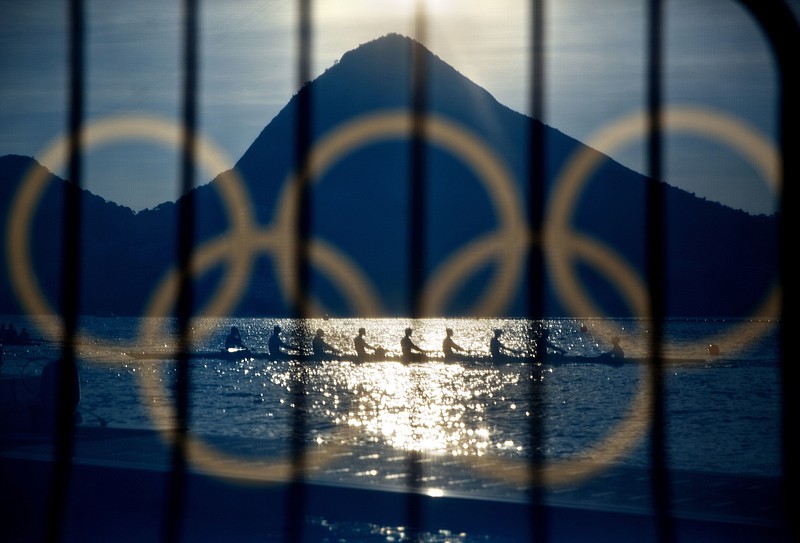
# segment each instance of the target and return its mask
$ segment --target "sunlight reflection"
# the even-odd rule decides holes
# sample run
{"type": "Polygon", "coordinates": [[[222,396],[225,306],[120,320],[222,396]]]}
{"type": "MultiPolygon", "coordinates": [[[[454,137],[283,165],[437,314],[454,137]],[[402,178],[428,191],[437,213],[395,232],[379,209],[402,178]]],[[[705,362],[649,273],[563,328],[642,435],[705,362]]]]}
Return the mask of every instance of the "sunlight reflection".
{"type": "MultiPolygon", "coordinates": [[[[399,363],[375,364],[337,364],[323,365],[310,370],[325,379],[312,379],[316,387],[311,393],[309,409],[338,426],[345,425],[400,450],[414,450],[436,455],[483,455],[492,450],[515,448],[519,444],[497,443],[498,433],[487,419],[487,411],[506,410],[521,400],[508,398],[504,390],[519,384],[519,372],[477,370],[454,364],[433,363],[409,366],[399,363]]],[[[272,375],[276,384],[285,383],[286,374],[272,375]]]]}

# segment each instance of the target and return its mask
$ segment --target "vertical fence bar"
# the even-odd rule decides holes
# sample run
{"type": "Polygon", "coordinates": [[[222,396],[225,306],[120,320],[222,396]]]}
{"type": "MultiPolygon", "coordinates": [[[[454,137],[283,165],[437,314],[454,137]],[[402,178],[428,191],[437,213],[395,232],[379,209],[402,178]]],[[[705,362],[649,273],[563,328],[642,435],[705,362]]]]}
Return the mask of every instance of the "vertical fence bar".
{"type": "Polygon", "coordinates": [[[191,278],[190,262],[192,253],[195,220],[194,183],[195,139],[197,119],[197,0],[185,0],[184,4],[183,59],[184,74],[182,93],[182,140],[181,144],[180,193],[177,209],[177,246],[179,287],[176,311],[178,344],[174,383],[176,414],[176,426],[173,437],[171,455],[171,466],[163,524],[163,540],[169,542],[180,542],[186,496],[187,462],[187,437],[189,429],[191,377],[189,332],[194,300],[191,278]]]}
{"type": "MultiPolygon", "coordinates": [[[[425,124],[427,112],[427,59],[423,46],[412,42],[411,59],[411,102],[412,124],[409,182],[409,284],[410,308],[412,316],[419,318],[421,305],[420,295],[424,281],[426,234],[426,155],[425,151],[426,129],[425,124]]],[[[414,28],[415,40],[421,44],[425,44],[427,29],[427,18],[424,0],[417,0],[414,15],[414,28]]]]}
{"type": "Polygon", "coordinates": [[[84,8],[82,0],[71,0],[68,7],[69,33],[69,107],[68,128],[69,132],[68,169],[70,182],[65,185],[63,214],[61,296],[61,317],[63,324],[61,359],[57,365],[54,412],[45,414],[54,416],[54,465],[44,535],[46,541],[57,541],[62,538],[71,474],[71,462],[74,445],[74,390],[72,386],[77,374],[77,365],[75,347],[79,310],[81,248],[80,231],[82,210],[81,203],[82,181],[82,132],[84,112],[84,51],[85,47],[84,8]]]}
{"type": "MultiPolygon", "coordinates": [[[[545,153],[546,149],[544,118],[545,94],[545,4],[544,0],[532,0],[530,7],[530,64],[529,87],[530,110],[528,160],[528,208],[530,224],[531,240],[527,264],[529,276],[528,283],[528,314],[533,323],[541,323],[544,316],[544,259],[541,234],[543,226],[545,193],[546,163],[545,153]]],[[[543,410],[545,405],[545,385],[540,369],[532,364],[530,419],[530,464],[531,482],[530,497],[531,541],[544,542],[548,537],[547,515],[544,505],[544,488],[540,474],[546,460],[544,456],[545,426],[546,414],[543,410]]],[[[529,344],[533,345],[536,341],[536,326],[530,328],[529,344]]]]}
{"type": "Polygon", "coordinates": [[[662,181],[662,118],[663,4],[661,0],[651,0],[648,5],[647,28],[648,32],[647,63],[648,172],[650,179],[646,192],[646,252],[648,293],[650,302],[649,358],[652,407],[651,444],[651,488],[658,541],[665,543],[674,541],[674,530],[670,510],[670,483],[667,465],[666,418],[663,372],[663,318],[665,314],[666,285],[665,274],[665,222],[666,218],[665,201],[662,181]]]}
{"type": "MultiPolygon", "coordinates": [[[[295,248],[294,256],[297,273],[297,288],[293,312],[298,324],[294,331],[296,345],[302,344],[305,329],[303,322],[308,310],[307,299],[310,281],[309,242],[312,230],[313,212],[309,185],[311,181],[308,160],[312,142],[312,89],[309,83],[311,76],[312,23],[311,18],[312,5],[311,0],[298,0],[297,80],[300,90],[297,96],[297,106],[295,128],[294,168],[297,173],[298,185],[298,211],[293,243],[295,248]]],[[[307,423],[306,419],[305,366],[299,360],[291,371],[291,381],[293,404],[291,444],[292,476],[288,491],[287,528],[286,538],[288,542],[297,543],[303,540],[303,531],[306,497],[304,474],[305,464],[307,423]]]]}
{"type": "MultiPolygon", "coordinates": [[[[409,166],[408,218],[409,224],[408,271],[408,291],[410,312],[413,319],[421,316],[422,301],[420,298],[425,278],[427,214],[426,185],[427,166],[426,151],[426,133],[428,77],[428,67],[426,55],[423,48],[427,38],[427,14],[424,0],[417,0],[414,7],[414,36],[416,43],[411,43],[410,72],[412,125],[411,130],[409,166]]],[[[420,540],[423,521],[420,491],[422,484],[422,459],[419,451],[411,450],[408,457],[407,510],[407,530],[412,541],[420,540]]]]}

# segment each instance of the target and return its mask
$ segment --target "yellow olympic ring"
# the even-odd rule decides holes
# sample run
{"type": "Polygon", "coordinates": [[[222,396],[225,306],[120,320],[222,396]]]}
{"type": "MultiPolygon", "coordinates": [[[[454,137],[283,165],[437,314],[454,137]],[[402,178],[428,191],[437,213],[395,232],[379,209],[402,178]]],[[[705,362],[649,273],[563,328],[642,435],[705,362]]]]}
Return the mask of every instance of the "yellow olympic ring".
{"type": "MultiPolygon", "coordinates": [[[[595,316],[602,315],[583,294],[573,274],[570,254],[574,252],[573,244],[580,238],[571,232],[570,219],[574,202],[590,174],[607,157],[594,149],[610,151],[633,139],[642,137],[647,132],[647,116],[643,113],[636,113],[619,120],[596,134],[570,160],[561,172],[547,210],[545,233],[548,262],[560,294],[574,314],[582,316],[595,316]]],[[[665,130],[696,133],[723,141],[750,160],[773,190],[780,191],[779,154],[765,138],[739,120],[725,114],[689,107],[674,107],[664,110],[661,119],[665,130]]],[[[728,333],[708,339],[708,343],[723,343],[732,338],[751,340],[762,334],[772,325],[767,321],[778,318],[780,303],[780,288],[776,285],[752,315],[759,325],[737,326],[728,333]]],[[[628,295],[634,314],[640,317],[648,317],[646,288],[625,265],[619,264],[615,273],[628,295]]],[[[697,358],[696,354],[676,346],[668,347],[671,353],[686,358],[697,358]]],[[[624,335],[624,331],[616,330],[613,335],[624,335]]],[[[580,245],[586,246],[586,238],[580,245]]],[[[596,245],[600,247],[599,242],[591,241],[596,245]]]]}
{"type": "MultiPolygon", "coordinates": [[[[426,138],[453,153],[471,167],[481,181],[485,182],[499,221],[497,231],[485,239],[468,245],[449,263],[442,264],[440,272],[434,274],[431,285],[421,293],[423,315],[436,315],[447,301],[447,289],[449,285],[456,285],[469,266],[476,265],[490,256],[503,255],[503,263],[492,284],[471,314],[488,316],[498,313],[512,295],[521,275],[521,263],[525,245],[525,224],[518,191],[510,173],[504,165],[484,143],[461,127],[443,118],[429,115],[425,117],[423,132],[426,138]]],[[[316,182],[334,162],[353,149],[384,139],[410,136],[413,128],[412,115],[403,111],[380,113],[357,118],[338,128],[314,146],[309,157],[306,176],[316,182]]],[[[295,173],[288,177],[277,207],[276,230],[289,233],[296,222],[299,175],[295,173]]],[[[297,293],[296,274],[289,268],[293,260],[288,253],[282,260],[280,276],[284,292],[297,293]]]]}
{"type": "MultiPolygon", "coordinates": [[[[576,253],[584,260],[592,261],[599,270],[619,280],[621,291],[636,315],[647,316],[647,291],[633,270],[609,248],[599,242],[572,232],[570,225],[571,209],[590,173],[606,157],[594,149],[612,149],[623,142],[646,133],[646,115],[639,113],[616,122],[593,138],[570,159],[555,183],[554,193],[548,205],[544,236],[548,265],[562,297],[574,312],[581,315],[600,315],[581,288],[572,271],[572,254],[576,253]]],[[[577,482],[597,473],[626,453],[640,440],[650,425],[651,413],[651,388],[654,368],[649,364],[640,367],[644,374],[640,381],[638,391],[621,423],[599,443],[574,459],[547,463],[533,471],[529,462],[467,459],[474,469],[510,482],[547,486],[577,482]]],[[[663,111],[664,128],[670,130],[688,130],[722,139],[753,161],[774,189],[780,188],[779,156],[766,140],[740,122],[719,114],[692,108],[675,108],[663,111]]],[[[757,311],[756,317],[776,317],[781,294],[776,286],[757,311]]],[[[761,323],[753,332],[740,325],[733,333],[739,338],[751,337],[769,325],[761,323]]]]}
{"type": "MultiPolygon", "coordinates": [[[[232,236],[240,242],[235,251],[229,251],[230,244],[223,238],[210,242],[194,254],[189,268],[192,274],[202,273],[223,256],[234,258],[243,251],[270,250],[274,252],[279,280],[283,289],[296,301],[298,288],[293,267],[295,248],[291,245],[298,207],[298,192],[300,180],[296,172],[288,177],[276,205],[276,216],[270,229],[259,232],[252,231],[249,211],[232,236]]],[[[496,207],[506,212],[499,214],[508,238],[525,229],[518,197],[506,169],[479,140],[466,134],[462,129],[442,118],[426,118],[426,136],[456,153],[475,168],[481,178],[487,180],[496,207]]],[[[351,121],[324,138],[311,150],[305,175],[317,181],[327,169],[346,152],[379,139],[408,136],[412,130],[411,116],[402,112],[371,115],[351,121]]],[[[192,464],[209,473],[235,478],[244,477],[266,481],[288,480],[290,464],[285,459],[270,465],[247,463],[211,449],[193,435],[187,434],[187,454],[192,464]]],[[[338,255],[322,241],[311,241],[311,253],[345,288],[345,292],[366,315],[378,315],[378,306],[373,300],[371,286],[344,257],[338,255]]],[[[170,406],[160,404],[156,399],[165,395],[163,387],[151,372],[144,371],[140,373],[144,396],[150,398],[146,403],[154,420],[158,421],[166,439],[171,442],[176,436],[172,422],[174,413],[170,406]]],[[[505,243],[490,238],[488,254],[514,248],[498,280],[504,285],[512,283],[519,275],[518,267],[524,245],[516,241],[505,243]]],[[[168,275],[156,291],[146,313],[148,317],[165,316],[178,290],[177,274],[168,275]]],[[[341,445],[327,445],[315,450],[308,460],[307,469],[320,469],[335,458],[341,445]]],[[[145,319],[139,338],[151,344],[159,329],[157,320],[145,319]]],[[[211,304],[215,312],[221,313],[239,293],[237,289],[228,287],[229,294],[216,297],[221,303],[211,304]]],[[[443,288],[437,290],[444,296],[443,288]]]]}
{"type": "MultiPolygon", "coordinates": [[[[63,341],[63,331],[58,323],[54,324],[47,316],[57,314],[42,294],[35,279],[30,257],[30,237],[32,214],[49,180],[49,174],[45,168],[35,167],[27,174],[11,206],[6,239],[6,247],[11,281],[28,313],[34,316],[39,327],[48,338],[55,341],[63,341]]],[[[179,125],[157,118],[123,116],[96,121],[85,125],[80,135],[81,144],[87,149],[105,142],[127,138],[147,139],[178,149],[181,141],[181,129],[179,125]]],[[[196,138],[194,144],[196,152],[194,158],[199,161],[207,172],[223,172],[217,185],[226,202],[229,215],[233,218],[235,230],[247,230],[252,224],[249,205],[239,182],[232,172],[225,172],[226,160],[215,148],[203,139],[196,138]]],[[[61,136],[41,154],[41,163],[56,169],[66,160],[69,142],[68,136],[61,136]]],[[[83,343],[92,344],[92,358],[107,361],[111,358],[121,358],[120,345],[104,346],[103,342],[79,333],[75,339],[77,346],[83,343]]],[[[243,274],[250,261],[237,261],[236,273],[243,274]]]]}

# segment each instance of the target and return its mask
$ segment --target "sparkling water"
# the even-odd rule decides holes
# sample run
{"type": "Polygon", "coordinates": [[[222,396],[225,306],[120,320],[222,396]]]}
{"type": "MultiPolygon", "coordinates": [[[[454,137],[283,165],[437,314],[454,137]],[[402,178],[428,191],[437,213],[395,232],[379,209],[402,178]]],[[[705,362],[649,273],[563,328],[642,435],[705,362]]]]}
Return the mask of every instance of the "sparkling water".
{"type": "MultiPolygon", "coordinates": [[[[435,464],[499,459],[504,467],[524,462],[535,446],[547,462],[559,465],[573,461],[607,463],[646,467],[649,463],[650,402],[648,365],[640,361],[650,350],[650,329],[638,320],[550,320],[540,324],[550,329],[552,342],[578,358],[575,363],[539,366],[523,363],[500,365],[444,362],[440,357],[445,328],[452,328],[454,341],[472,354],[486,355],[493,330],[502,329],[505,343],[518,350],[528,349],[531,321],[492,319],[324,319],[301,321],[249,317],[245,319],[203,319],[193,322],[191,351],[219,351],[230,327],[236,325],[251,353],[267,352],[267,341],[275,323],[283,327],[286,340],[302,342],[307,349],[314,330],[323,328],[326,340],[346,353],[353,352],[353,336],[364,326],[368,343],[385,348],[388,355],[399,355],[400,339],[408,326],[417,345],[432,352],[429,363],[327,361],[304,364],[244,357],[240,360],[190,359],[190,431],[204,443],[264,442],[257,454],[272,458],[287,454],[293,433],[300,429],[309,448],[344,447],[356,450],[379,449],[371,472],[380,473],[387,455],[416,451],[435,464]],[[621,338],[629,363],[618,367],[589,360],[610,349],[612,334],[621,338]],[[534,419],[539,432],[531,439],[534,419]]],[[[665,323],[664,356],[667,456],[670,469],[776,476],[780,473],[780,381],[775,322],[672,320],[665,323]],[[719,355],[709,355],[710,344],[719,345],[719,355]]],[[[172,394],[176,364],[170,360],[136,360],[127,353],[175,349],[174,321],[110,317],[83,317],[77,349],[82,389],[80,409],[83,425],[169,429],[176,423],[172,394]]],[[[47,361],[59,356],[60,347],[43,322],[7,317],[3,321],[26,327],[42,342],[33,346],[6,347],[2,375],[35,376],[47,361]]]]}

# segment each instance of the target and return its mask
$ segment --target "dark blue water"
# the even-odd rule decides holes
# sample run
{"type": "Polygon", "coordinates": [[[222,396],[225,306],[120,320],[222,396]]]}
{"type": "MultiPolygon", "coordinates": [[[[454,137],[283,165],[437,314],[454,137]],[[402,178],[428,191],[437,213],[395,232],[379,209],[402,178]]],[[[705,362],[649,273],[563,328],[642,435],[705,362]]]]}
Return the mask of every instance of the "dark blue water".
{"type": "MultiPolygon", "coordinates": [[[[284,453],[297,411],[301,410],[309,442],[317,446],[378,447],[382,456],[416,449],[435,461],[495,459],[509,469],[529,456],[531,447],[537,447],[554,467],[595,463],[647,467],[650,429],[648,371],[643,364],[631,363],[618,367],[583,362],[538,369],[527,365],[490,366],[434,361],[410,366],[392,362],[361,364],[333,360],[305,367],[299,374],[290,363],[248,359],[238,362],[219,360],[194,360],[191,375],[191,429],[205,441],[246,438],[271,442],[270,456],[284,453]],[[538,417],[541,436],[530,439],[531,418],[538,417]],[[294,393],[303,385],[303,406],[294,393]]],[[[780,472],[780,385],[774,324],[694,320],[667,322],[664,402],[667,410],[667,459],[673,469],[775,476],[780,472]],[[719,344],[720,356],[709,357],[708,344],[719,344]]],[[[176,342],[167,332],[144,338],[141,319],[84,318],[80,349],[83,423],[142,428],[169,427],[173,419],[171,385],[175,371],[171,361],[134,361],[125,352],[171,347],[176,342]]],[[[324,328],[327,341],[350,353],[358,327],[366,327],[368,341],[397,355],[404,328],[411,325],[415,342],[425,349],[440,352],[445,327],[453,328],[456,342],[473,353],[486,354],[493,329],[502,327],[507,344],[524,349],[528,321],[479,319],[429,320],[381,319],[323,319],[306,323],[309,330],[324,328]]],[[[610,335],[620,335],[628,358],[647,355],[649,330],[638,321],[588,320],[546,321],[553,341],[573,355],[594,356],[610,348],[610,335]]],[[[264,319],[208,319],[195,323],[197,351],[218,350],[228,329],[235,323],[252,351],[266,351],[266,342],[275,321],[290,329],[296,322],[264,319]]],[[[58,355],[58,345],[46,342],[39,346],[7,348],[3,374],[36,374],[47,360],[58,355]]],[[[38,322],[17,323],[17,329],[26,324],[36,337],[48,336],[38,322]]]]}

